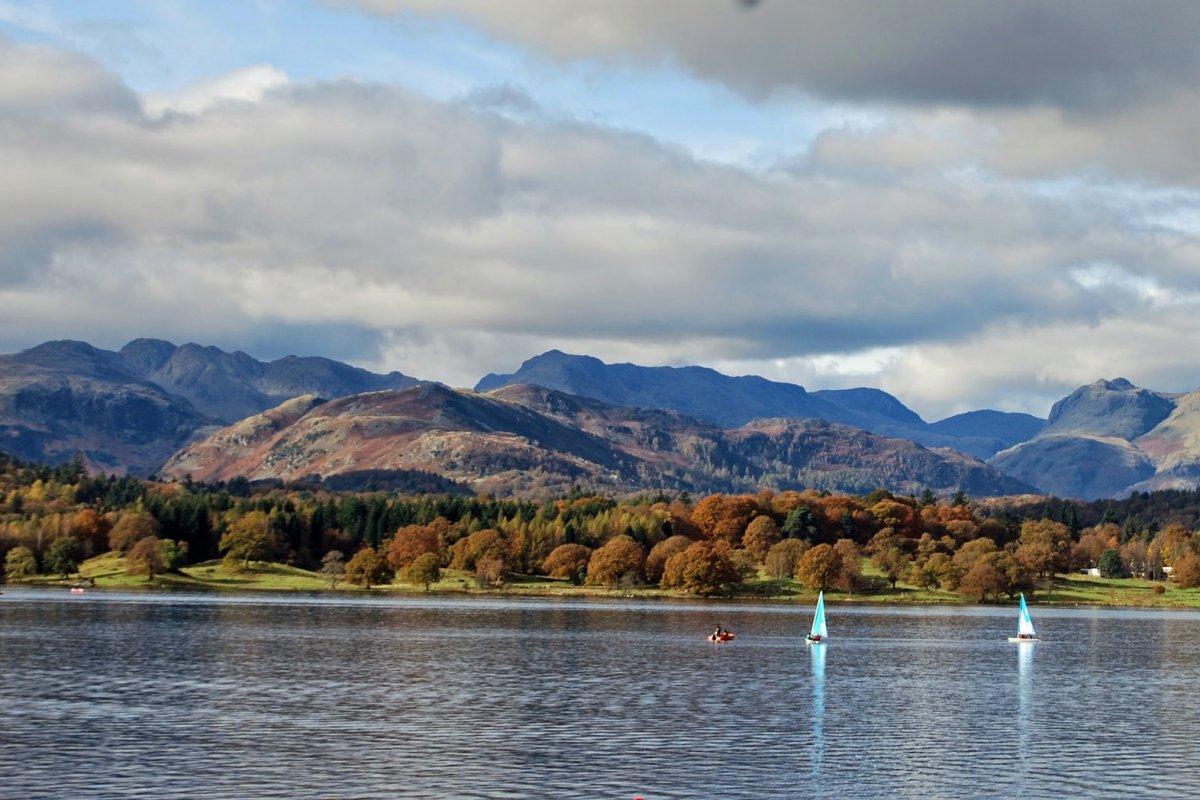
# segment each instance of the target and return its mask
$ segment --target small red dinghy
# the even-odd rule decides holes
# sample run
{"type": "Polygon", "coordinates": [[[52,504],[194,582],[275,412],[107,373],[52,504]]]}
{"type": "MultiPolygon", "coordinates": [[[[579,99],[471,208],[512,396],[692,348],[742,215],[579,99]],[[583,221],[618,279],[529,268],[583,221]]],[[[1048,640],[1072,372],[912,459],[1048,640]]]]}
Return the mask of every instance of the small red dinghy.
{"type": "Polygon", "coordinates": [[[719,635],[714,634],[710,634],[707,638],[708,641],[718,643],[733,641],[736,635],[731,632],[726,632],[719,635]]]}

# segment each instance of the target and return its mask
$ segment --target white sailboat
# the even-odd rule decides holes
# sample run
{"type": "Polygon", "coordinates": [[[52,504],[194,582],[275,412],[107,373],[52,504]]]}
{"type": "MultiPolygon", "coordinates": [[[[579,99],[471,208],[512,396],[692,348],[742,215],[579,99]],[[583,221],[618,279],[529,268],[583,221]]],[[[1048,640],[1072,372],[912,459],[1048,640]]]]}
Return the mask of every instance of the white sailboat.
{"type": "Polygon", "coordinates": [[[1025,598],[1022,592],[1020,596],[1020,601],[1018,617],[1018,632],[1016,637],[1008,637],[1008,641],[1016,643],[1036,642],[1040,640],[1035,631],[1025,598]]]}
{"type": "Polygon", "coordinates": [[[828,638],[828,633],[826,624],[823,592],[820,592],[810,632],[806,638],[807,644],[824,644],[828,638]]]}

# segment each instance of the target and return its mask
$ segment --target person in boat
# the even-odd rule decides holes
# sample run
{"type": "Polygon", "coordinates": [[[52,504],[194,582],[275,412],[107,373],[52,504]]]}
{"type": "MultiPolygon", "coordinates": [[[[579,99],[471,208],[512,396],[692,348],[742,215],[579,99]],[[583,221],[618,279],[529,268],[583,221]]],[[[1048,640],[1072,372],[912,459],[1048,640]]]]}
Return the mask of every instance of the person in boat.
{"type": "Polygon", "coordinates": [[[718,625],[713,633],[711,638],[715,640],[721,638],[723,631],[722,627],[718,625]]]}

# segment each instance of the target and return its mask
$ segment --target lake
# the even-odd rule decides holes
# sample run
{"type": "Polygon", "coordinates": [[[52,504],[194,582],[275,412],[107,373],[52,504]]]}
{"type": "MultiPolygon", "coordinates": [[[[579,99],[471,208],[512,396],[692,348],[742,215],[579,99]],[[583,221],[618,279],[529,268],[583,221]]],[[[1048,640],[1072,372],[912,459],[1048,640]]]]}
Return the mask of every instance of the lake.
{"type": "Polygon", "coordinates": [[[792,606],[528,599],[146,594],[6,587],[0,602],[0,796],[8,798],[634,798],[830,798],[1159,797],[1200,791],[1200,723],[1194,704],[1200,685],[1200,615],[1191,612],[1032,608],[1043,643],[1017,646],[1004,640],[1015,629],[1015,608],[829,606],[830,645],[810,648],[802,642],[812,610],[792,606]],[[733,644],[712,645],[703,638],[718,622],[739,633],[733,644]]]}

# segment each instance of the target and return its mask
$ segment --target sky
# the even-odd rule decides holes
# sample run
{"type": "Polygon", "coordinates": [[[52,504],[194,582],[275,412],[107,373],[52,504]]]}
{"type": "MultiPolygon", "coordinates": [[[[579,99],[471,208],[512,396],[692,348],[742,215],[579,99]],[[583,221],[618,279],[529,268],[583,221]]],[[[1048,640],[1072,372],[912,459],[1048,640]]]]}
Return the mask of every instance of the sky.
{"type": "Polygon", "coordinates": [[[797,0],[506,0],[344,0],[324,2],[0,2],[0,350],[14,351],[47,339],[76,338],[113,348],[138,335],[211,344],[261,357],[320,355],[464,386],[550,348],[645,364],[698,364],[821,388],[869,385],[891,391],[929,420],[982,407],[1039,413],[1079,384],[1119,376],[1168,392],[1200,387],[1200,44],[1200,6],[1190,3],[850,0],[835,4],[797,0]]]}

